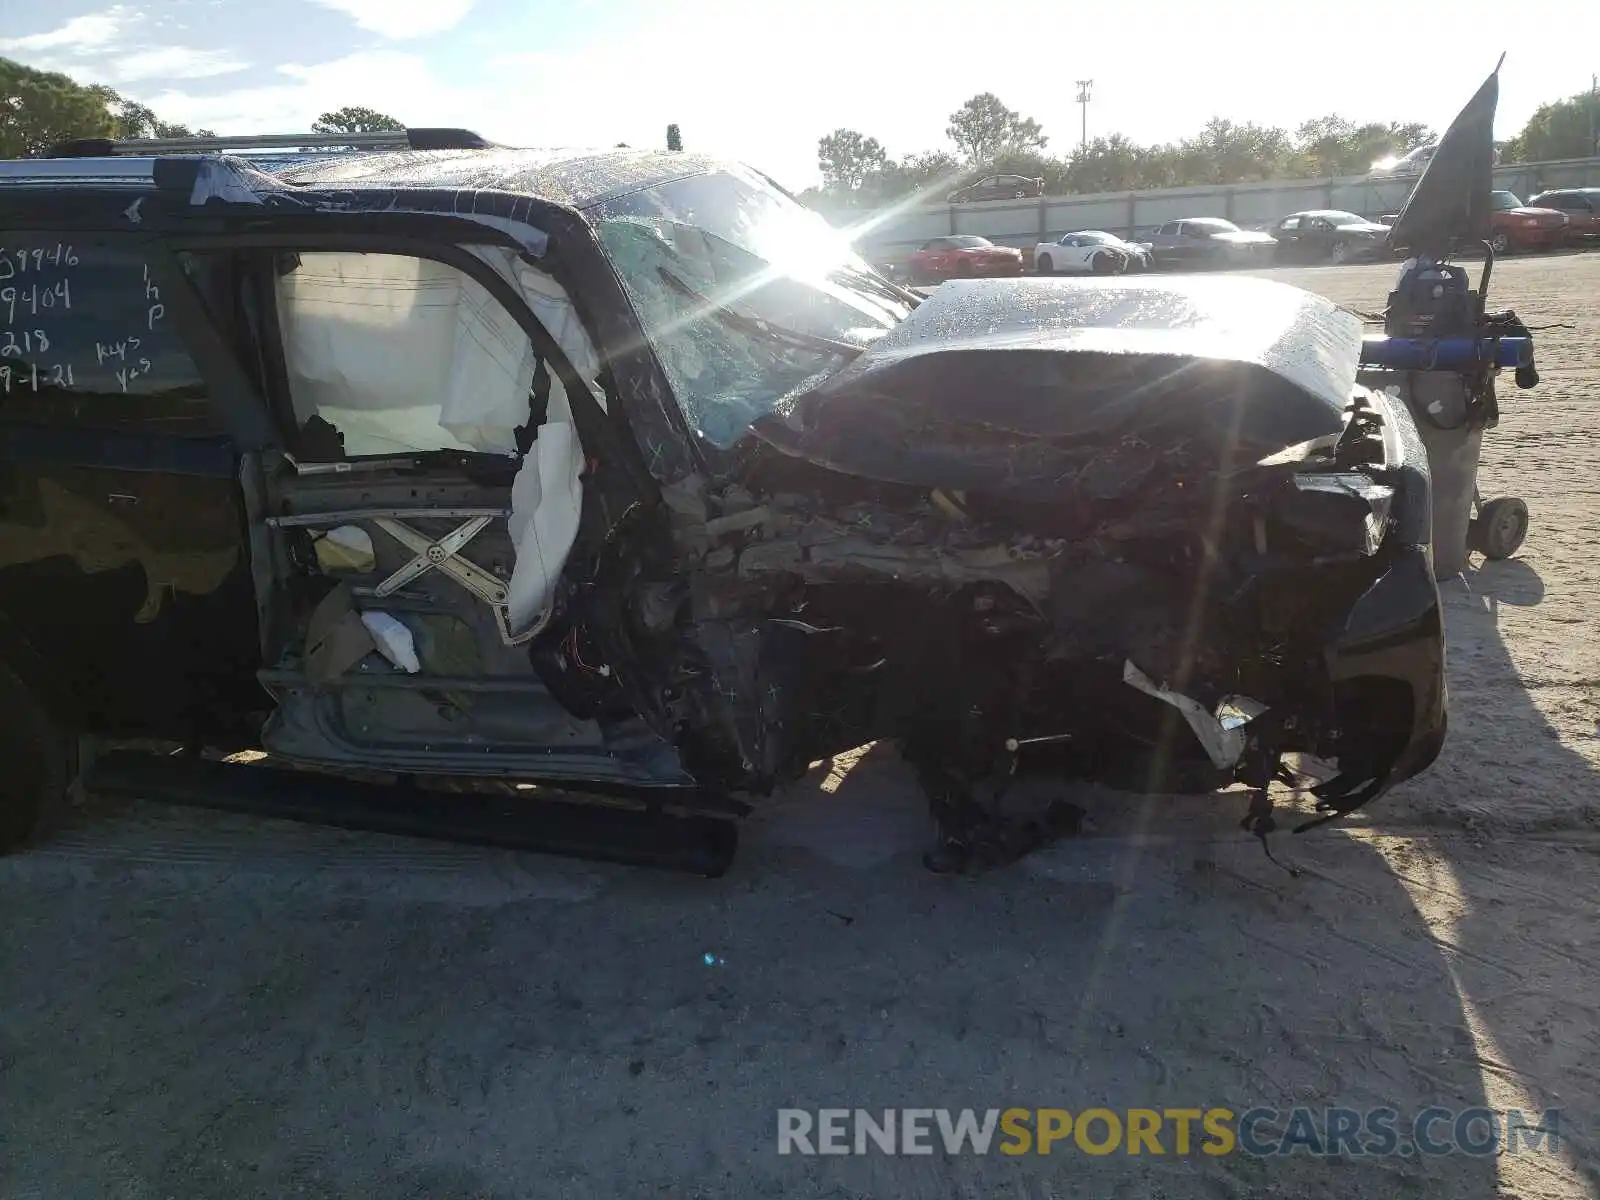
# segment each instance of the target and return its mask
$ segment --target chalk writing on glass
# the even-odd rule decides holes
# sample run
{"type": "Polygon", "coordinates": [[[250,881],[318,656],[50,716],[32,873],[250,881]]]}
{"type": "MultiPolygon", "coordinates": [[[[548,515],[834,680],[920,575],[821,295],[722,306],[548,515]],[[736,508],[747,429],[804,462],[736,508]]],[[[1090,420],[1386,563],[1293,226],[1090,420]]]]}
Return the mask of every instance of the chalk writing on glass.
{"type": "Polygon", "coordinates": [[[153,330],[157,321],[163,318],[165,314],[164,306],[160,302],[160,288],[151,281],[148,265],[143,268],[146,301],[150,302],[147,312],[147,330],[153,330]]]}
{"type": "Polygon", "coordinates": [[[75,386],[74,369],[71,363],[57,363],[46,365],[26,363],[18,365],[6,364],[0,366],[0,395],[9,395],[14,391],[28,390],[36,393],[43,388],[70,388],[75,386]]]}
{"type": "Polygon", "coordinates": [[[127,366],[119,368],[115,371],[115,376],[123,392],[127,392],[129,382],[149,374],[152,368],[152,362],[147,358],[139,358],[134,360],[127,366]]]}
{"type": "Polygon", "coordinates": [[[52,284],[33,283],[24,285],[13,285],[0,288],[0,310],[5,312],[7,325],[13,324],[19,313],[34,317],[53,310],[70,311],[72,307],[70,281],[62,279],[52,284]]]}
{"type": "Polygon", "coordinates": [[[59,243],[53,245],[18,250],[0,249],[0,283],[32,272],[41,272],[46,264],[57,267],[72,267],[78,265],[79,259],[72,245],[59,243]]]}
{"type": "Polygon", "coordinates": [[[51,346],[51,341],[43,329],[25,329],[21,330],[7,329],[0,332],[0,358],[19,358],[37,353],[47,353],[51,346]]]}

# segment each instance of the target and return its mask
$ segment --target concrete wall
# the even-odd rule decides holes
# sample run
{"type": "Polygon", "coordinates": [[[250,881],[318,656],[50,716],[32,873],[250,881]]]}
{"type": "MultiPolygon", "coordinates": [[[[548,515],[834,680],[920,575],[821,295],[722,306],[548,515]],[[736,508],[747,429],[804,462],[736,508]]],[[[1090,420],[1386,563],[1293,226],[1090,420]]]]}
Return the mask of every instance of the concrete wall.
{"type": "MultiPolygon", "coordinates": [[[[1399,210],[1417,180],[1413,177],[1387,179],[1364,177],[1285,181],[1173,189],[1136,193],[1116,193],[917,207],[891,216],[858,239],[858,246],[871,261],[898,264],[925,240],[954,233],[978,234],[999,243],[1027,248],[1074,230],[1098,229],[1125,236],[1146,233],[1166,221],[1203,216],[1223,216],[1246,228],[1264,226],[1291,212],[1320,208],[1345,210],[1373,218],[1399,210]]],[[[1600,158],[1499,167],[1495,172],[1495,188],[1512,190],[1524,199],[1541,190],[1560,187],[1600,186],[1600,158]]],[[[830,214],[840,226],[873,219],[873,214],[830,214]]]]}

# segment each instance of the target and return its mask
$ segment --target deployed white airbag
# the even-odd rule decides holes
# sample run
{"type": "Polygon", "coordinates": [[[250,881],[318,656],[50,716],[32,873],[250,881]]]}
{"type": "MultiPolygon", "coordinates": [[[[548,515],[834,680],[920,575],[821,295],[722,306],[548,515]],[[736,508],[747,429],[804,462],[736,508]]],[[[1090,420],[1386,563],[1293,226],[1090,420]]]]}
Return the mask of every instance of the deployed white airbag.
{"type": "MultiPolygon", "coordinates": [[[[515,429],[527,423],[538,354],[511,314],[473,278],[443,263],[400,255],[345,253],[305,253],[298,268],[279,281],[280,316],[295,413],[301,424],[318,414],[344,434],[346,457],[451,449],[516,455],[515,429]]],[[[513,481],[508,528],[516,553],[506,616],[513,635],[530,629],[541,619],[576,536],[581,512],[583,456],[565,387],[552,371],[546,416],[513,481]]],[[[508,249],[480,247],[472,251],[513,285],[583,378],[594,381],[599,371],[598,355],[563,287],[508,249]]],[[[604,405],[604,393],[596,383],[592,390],[604,405]]]]}
{"type": "Polygon", "coordinates": [[[304,254],[299,268],[279,279],[280,317],[295,417],[303,424],[317,414],[343,433],[346,457],[451,449],[515,455],[514,428],[525,423],[536,356],[525,334],[508,312],[474,279],[445,264],[410,256],[337,252],[304,254]]]}
{"type": "MultiPolygon", "coordinates": [[[[552,591],[577,534],[582,501],[581,476],[585,459],[572,416],[569,397],[559,377],[552,371],[545,420],[512,485],[512,514],[507,527],[518,551],[508,596],[508,621],[514,631],[532,625],[548,607],[552,591]]],[[[556,280],[505,248],[477,247],[472,251],[513,284],[538,320],[555,339],[579,376],[591,383],[590,391],[604,408],[606,395],[597,381],[600,359],[567,293],[556,280]]]]}

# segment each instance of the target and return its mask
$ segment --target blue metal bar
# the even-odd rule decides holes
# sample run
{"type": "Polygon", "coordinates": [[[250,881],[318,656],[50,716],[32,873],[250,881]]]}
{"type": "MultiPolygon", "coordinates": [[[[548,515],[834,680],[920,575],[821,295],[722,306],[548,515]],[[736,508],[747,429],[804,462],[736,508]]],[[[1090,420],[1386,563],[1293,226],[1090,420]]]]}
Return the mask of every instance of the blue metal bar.
{"type": "Polygon", "coordinates": [[[1403,370],[1435,370],[1461,372],[1486,364],[1515,368],[1529,365],[1533,359],[1533,339],[1526,337],[1476,338],[1464,337],[1437,339],[1403,338],[1369,335],[1363,339],[1360,360],[1361,365],[1403,370]]]}

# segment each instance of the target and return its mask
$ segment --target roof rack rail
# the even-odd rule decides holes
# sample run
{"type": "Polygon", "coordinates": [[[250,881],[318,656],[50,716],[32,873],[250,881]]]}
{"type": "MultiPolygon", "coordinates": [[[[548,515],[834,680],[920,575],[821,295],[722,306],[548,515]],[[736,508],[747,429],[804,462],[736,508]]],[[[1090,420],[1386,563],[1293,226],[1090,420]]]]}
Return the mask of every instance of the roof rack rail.
{"type": "Polygon", "coordinates": [[[317,150],[430,150],[494,148],[495,144],[469,130],[449,128],[409,128],[404,130],[361,133],[304,133],[138,139],[82,139],[64,142],[52,147],[45,157],[66,158],[184,154],[269,150],[290,151],[317,150]]]}

